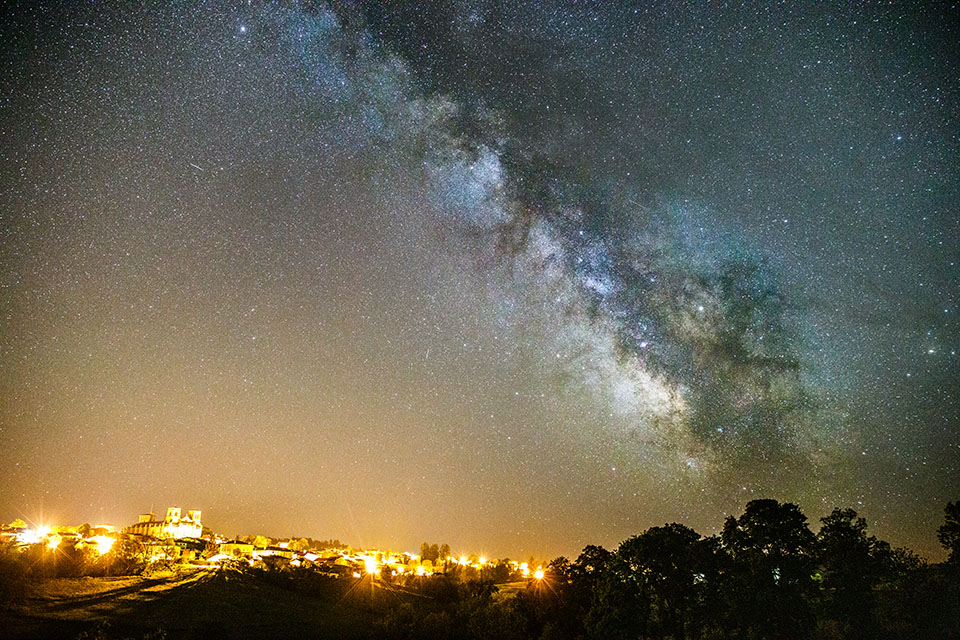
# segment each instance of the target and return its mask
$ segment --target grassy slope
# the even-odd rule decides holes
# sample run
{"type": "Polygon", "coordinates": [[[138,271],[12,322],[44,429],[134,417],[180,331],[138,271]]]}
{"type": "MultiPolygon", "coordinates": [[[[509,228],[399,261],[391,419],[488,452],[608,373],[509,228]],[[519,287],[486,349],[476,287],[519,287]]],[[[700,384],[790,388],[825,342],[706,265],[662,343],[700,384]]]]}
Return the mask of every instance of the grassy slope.
{"type": "Polygon", "coordinates": [[[235,575],[225,580],[207,572],[199,572],[187,576],[158,578],[89,578],[49,580],[41,584],[25,605],[0,614],[0,638],[77,638],[82,632],[91,632],[103,621],[110,623],[103,635],[107,638],[141,638],[162,629],[168,638],[366,638],[372,635],[372,616],[361,607],[322,600],[235,575]]]}

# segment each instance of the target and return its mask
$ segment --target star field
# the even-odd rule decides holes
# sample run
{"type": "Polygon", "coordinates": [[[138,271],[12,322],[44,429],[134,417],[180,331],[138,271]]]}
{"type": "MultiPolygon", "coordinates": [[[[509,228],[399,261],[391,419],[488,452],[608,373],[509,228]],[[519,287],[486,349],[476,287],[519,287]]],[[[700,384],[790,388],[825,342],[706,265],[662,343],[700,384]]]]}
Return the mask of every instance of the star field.
{"type": "Polygon", "coordinates": [[[434,539],[487,554],[574,554],[587,543],[611,545],[650,526],[678,520],[709,534],[753,497],[795,501],[813,521],[839,505],[856,508],[881,538],[936,556],[935,529],[945,504],[960,492],[960,266],[960,144],[956,6],[624,8],[616,5],[463,2],[350,5],[180,3],[147,8],[26,4],[4,10],[0,117],[0,516],[126,522],[151,506],[198,508],[217,532],[338,537],[354,544],[408,545],[434,539]]]}

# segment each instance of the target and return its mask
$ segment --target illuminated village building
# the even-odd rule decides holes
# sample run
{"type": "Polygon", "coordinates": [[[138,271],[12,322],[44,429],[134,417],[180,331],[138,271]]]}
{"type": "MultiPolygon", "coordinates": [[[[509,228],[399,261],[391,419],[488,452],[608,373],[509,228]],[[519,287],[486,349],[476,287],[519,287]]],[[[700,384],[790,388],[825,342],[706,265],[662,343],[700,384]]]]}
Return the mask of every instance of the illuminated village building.
{"type": "Polygon", "coordinates": [[[228,557],[239,557],[252,558],[254,551],[254,544],[237,540],[233,540],[227,542],[221,543],[218,548],[218,553],[222,554],[228,557]]]}
{"type": "Polygon", "coordinates": [[[138,523],[124,528],[124,533],[151,537],[161,539],[199,538],[202,534],[201,510],[188,510],[186,516],[181,516],[181,509],[177,507],[169,507],[163,520],[156,520],[154,513],[140,514],[138,523]]]}

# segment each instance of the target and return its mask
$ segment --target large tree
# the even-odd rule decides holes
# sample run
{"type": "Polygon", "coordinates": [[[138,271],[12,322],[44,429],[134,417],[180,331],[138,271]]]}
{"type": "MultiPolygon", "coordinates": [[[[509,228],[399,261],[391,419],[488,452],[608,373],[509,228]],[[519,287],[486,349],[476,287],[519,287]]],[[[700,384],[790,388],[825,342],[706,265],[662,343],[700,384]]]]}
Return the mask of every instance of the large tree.
{"type": "Polygon", "coordinates": [[[807,525],[807,518],[796,505],[766,499],[750,501],[740,518],[728,517],[723,529],[722,541],[733,562],[732,576],[733,588],[729,591],[732,619],[745,635],[768,638],[800,638],[808,636],[812,629],[814,618],[808,601],[815,589],[814,574],[816,567],[814,556],[815,537],[807,525]]]}
{"type": "Polygon", "coordinates": [[[960,501],[955,502],[949,502],[946,506],[944,512],[944,523],[938,529],[938,538],[942,546],[949,552],[948,561],[954,563],[960,562],[960,501]]]}
{"type": "Polygon", "coordinates": [[[712,549],[697,532],[683,525],[672,523],[664,526],[651,528],[642,534],[624,541],[617,550],[618,566],[624,572],[623,579],[637,584],[638,592],[643,593],[650,608],[647,617],[649,634],[658,637],[668,636],[674,638],[684,637],[687,622],[698,607],[699,596],[708,578],[704,572],[711,564],[712,549]]]}
{"type": "Polygon", "coordinates": [[[852,509],[835,509],[831,514],[821,519],[822,527],[817,535],[816,554],[822,586],[823,612],[827,619],[833,620],[842,626],[846,638],[869,637],[875,635],[874,613],[876,606],[875,588],[889,572],[893,562],[891,549],[888,544],[866,533],[867,523],[852,509]]]}

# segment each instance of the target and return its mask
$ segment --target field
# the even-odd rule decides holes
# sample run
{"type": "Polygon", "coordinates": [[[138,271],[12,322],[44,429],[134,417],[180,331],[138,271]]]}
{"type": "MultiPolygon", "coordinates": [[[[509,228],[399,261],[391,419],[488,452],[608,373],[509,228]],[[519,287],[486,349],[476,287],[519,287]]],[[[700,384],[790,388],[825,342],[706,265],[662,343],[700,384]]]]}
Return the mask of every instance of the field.
{"type": "Polygon", "coordinates": [[[374,635],[372,617],[360,607],[316,597],[236,575],[217,574],[214,570],[199,569],[191,571],[146,577],[64,578],[41,581],[34,585],[25,602],[0,613],[0,637],[13,639],[42,638],[300,638],[365,638],[374,635]]]}

